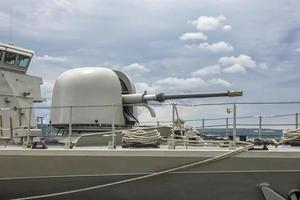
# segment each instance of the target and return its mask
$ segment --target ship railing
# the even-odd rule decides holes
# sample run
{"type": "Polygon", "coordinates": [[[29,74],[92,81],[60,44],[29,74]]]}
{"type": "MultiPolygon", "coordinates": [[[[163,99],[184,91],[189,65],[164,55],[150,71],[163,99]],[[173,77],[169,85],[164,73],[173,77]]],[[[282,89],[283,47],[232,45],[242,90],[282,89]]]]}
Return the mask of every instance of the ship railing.
{"type": "MultiPolygon", "coordinates": [[[[299,125],[299,112],[287,113],[282,114],[282,113],[272,115],[260,113],[256,115],[246,115],[244,116],[240,115],[241,111],[238,112],[238,108],[247,105],[256,106],[261,105],[265,106],[266,105],[296,105],[296,110],[300,110],[299,108],[300,102],[296,101],[291,102],[240,102],[212,103],[194,104],[170,103],[157,104],[157,103],[150,105],[155,107],[160,106],[171,106],[171,120],[164,120],[142,121],[137,124],[138,127],[146,124],[159,127],[160,126],[167,125],[172,126],[172,132],[171,137],[166,140],[169,144],[170,148],[175,148],[175,144],[179,142],[175,135],[175,128],[178,127],[178,120],[182,120],[186,123],[192,123],[195,128],[199,130],[201,134],[205,134],[208,129],[225,127],[225,137],[231,137],[233,146],[237,145],[238,142],[237,137],[237,129],[243,127],[257,127],[258,138],[262,138],[264,134],[264,128],[271,127],[271,128],[289,126],[298,129],[299,125]],[[226,108],[225,116],[217,117],[214,118],[210,117],[204,118],[184,119],[180,117],[181,111],[178,107],[187,108],[185,107],[199,108],[210,107],[212,106],[225,106],[226,108]],[[289,123],[271,123],[266,121],[273,119],[280,119],[289,117],[289,123]],[[241,120],[251,120],[249,119],[255,120],[255,122],[249,123],[242,123],[241,120]],[[210,122],[218,122],[217,124],[210,122]]],[[[19,128],[27,128],[26,142],[26,146],[30,145],[31,140],[30,136],[32,128],[33,113],[38,113],[37,120],[39,125],[43,127],[46,123],[44,125],[45,118],[49,117],[44,114],[44,116],[39,115],[39,111],[43,110],[58,109],[69,109],[69,122],[67,130],[68,132],[68,141],[65,146],[71,149],[73,144],[72,139],[72,135],[74,126],[72,121],[72,113],[75,108],[90,108],[111,107],[114,111],[117,106],[127,106],[125,105],[115,105],[111,105],[75,106],[66,106],[54,107],[46,106],[22,108],[0,108],[0,138],[8,138],[2,134],[5,131],[11,131],[10,139],[14,138],[13,131],[19,128]],[[20,110],[27,110],[28,119],[27,124],[24,124],[20,121],[21,126],[14,127],[12,122],[13,120],[11,116],[9,120],[10,127],[8,128],[3,127],[3,117],[1,113],[10,111],[15,112],[20,110]]],[[[115,148],[116,144],[116,134],[121,133],[116,128],[117,124],[115,124],[113,115],[111,125],[111,131],[99,133],[91,133],[97,135],[111,133],[111,140],[108,148],[115,148]]],[[[179,124],[181,134],[184,128],[184,127],[179,124]]],[[[184,137],[180,140],[183,142],[187,142],[184,137]]],[[[201,144],[205,142],[197,141],[201,144]]],[[[211,143],[217,143],[219,142],[213,141],[211,143]]],[[[136,105],[130,104],[131,107],[136,105]]],[[[47,124],[51,127],[51,123],[47,124]]],[[[87,135],[86,133],[81,136],[87,135]]],[[[48,135],[47,137],[52,137],[48,135]]],[[[207,143],[211,142],[205,141],[207,143]]]]}

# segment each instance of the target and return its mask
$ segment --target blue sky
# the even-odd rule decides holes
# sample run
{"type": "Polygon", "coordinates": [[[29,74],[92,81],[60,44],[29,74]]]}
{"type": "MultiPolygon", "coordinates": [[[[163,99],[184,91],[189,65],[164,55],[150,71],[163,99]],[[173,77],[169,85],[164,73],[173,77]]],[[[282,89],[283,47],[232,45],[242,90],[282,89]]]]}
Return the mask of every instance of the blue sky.
{"type": "MultiPolygon", "coordinates": [[[[297,101],[300,97],[300,1],[278,0],[271,1],[251,0],[213,0],[209,1],[191,0],[182,1],[168,0],[112,0],[108,1],[92,0],[81,1],[77,0],[13,0],[0,2],[0,40],[6,43],[9,39],[9,22],[10,8],[13,8],[13,40],[16,45],[35,50],[36,54],[28,73],[43,77],[44,81],[43,91],[45,98],[51,99],[51,88],[54,81],[63,71],[76,67],[105,67],[119,69],[129,74],[136,84],[139,91],[158,92],[197,92],[220,91],[231,89],[242,89],[245,95],[235,101],[297,101]]],[[[243,108],[244,113],[249,114],[253,111],[264,113],[282,113],[299,111],[300,106],[296,105],[292,108],[243,108]]],[[[208,110],[209,114],[204,116],[217,115],[224,115],[224,111],[208,110]]],[[[199,117],[199,112],[188,111],[186,117],[199,117]]],[[[234,101],[224,98],[208,101],[234,101]]],[[[193,100],[192,103],[207,102],[208,100],[193,100]]]]}

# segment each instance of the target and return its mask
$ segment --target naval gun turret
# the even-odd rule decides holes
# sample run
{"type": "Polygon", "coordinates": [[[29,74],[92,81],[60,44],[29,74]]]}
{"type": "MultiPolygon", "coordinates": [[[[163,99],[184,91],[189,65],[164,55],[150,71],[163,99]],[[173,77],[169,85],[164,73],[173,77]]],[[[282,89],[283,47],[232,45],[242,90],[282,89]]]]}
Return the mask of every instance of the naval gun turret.
{"type": "Polygon", "coordinates": [[[113,122],[118,127],[127,127],[135,124],[138,120],[136,106],[145,106],[149,109],[152,116],[156,116],[154,110],[149,107],[148,102],[153,101],[162,102],[166,100],[193,98],[220,97],[229,96],[241,96],[243,92],[235,91],[229,91],[218,93],[207,93],[201,94],[197,93],[187,94],[168,94],[160,93],[158,94],[136,93],[135,87],[132,81],[127,75],[120,71],[103,68],[76,68],[64,72],[56,81],[53,88],[52,105],[50,118],[51,122],[54,127],[67,129],[71,120],[73,130],[81,131],[98,130],[110,130],[113,122]]]}

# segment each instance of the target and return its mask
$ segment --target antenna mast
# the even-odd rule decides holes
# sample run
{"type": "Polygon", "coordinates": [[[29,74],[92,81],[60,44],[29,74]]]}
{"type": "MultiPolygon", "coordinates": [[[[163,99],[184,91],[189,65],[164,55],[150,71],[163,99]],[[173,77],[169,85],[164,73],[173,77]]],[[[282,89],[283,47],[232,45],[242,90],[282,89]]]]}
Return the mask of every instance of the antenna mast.
{"type": "Polygon", "coordinates": [[[10,12],[10,28],[9,43],[10,45],[14,45],[13,40],[13,11],[11,7],[10,12]]]}

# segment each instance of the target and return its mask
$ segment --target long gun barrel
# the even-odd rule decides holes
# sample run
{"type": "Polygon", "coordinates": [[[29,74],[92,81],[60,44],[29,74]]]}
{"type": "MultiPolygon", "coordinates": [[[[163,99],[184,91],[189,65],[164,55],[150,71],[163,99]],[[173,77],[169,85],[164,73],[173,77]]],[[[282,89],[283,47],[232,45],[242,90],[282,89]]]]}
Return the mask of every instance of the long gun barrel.
{"type": "Polygon", "coordinates": [[[130,94],[122,95],[123,103],[126,104],[130,104],[145,103],[149,101],[153,101],[164,102],[165,100],[180,99],[199,98],[219,97],[229,97],[242,96],[244,92],[240,91],[226,91],[226,92],[206,93],[197,93],[177,94],[163,94],[165,93],[153,94],[149,95],[145,93],[139,94],[130,94]]]}

